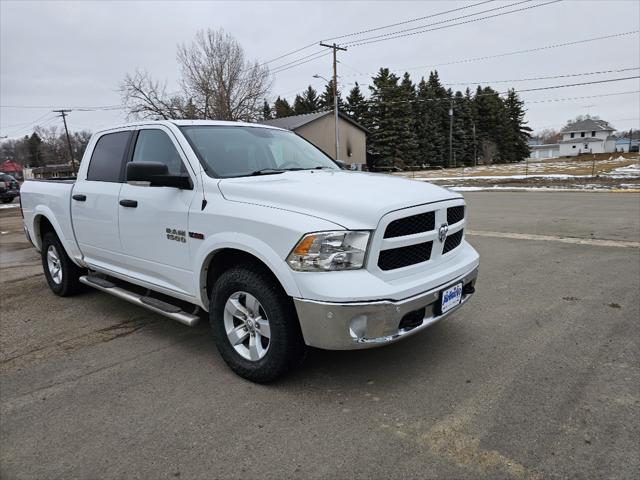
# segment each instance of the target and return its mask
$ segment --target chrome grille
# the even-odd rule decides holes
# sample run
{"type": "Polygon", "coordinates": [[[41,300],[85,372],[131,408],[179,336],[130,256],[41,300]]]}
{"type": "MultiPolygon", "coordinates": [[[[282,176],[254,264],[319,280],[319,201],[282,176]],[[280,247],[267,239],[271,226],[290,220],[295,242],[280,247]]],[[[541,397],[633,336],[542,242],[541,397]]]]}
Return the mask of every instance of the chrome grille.
{"type": "Polygon", "coordinates": [[[430,260],[433,243],[432,241],[391,249],[381,251],[378,260],[378,265],[380,269],[386,271],[396,269],[430,260]]]}
{"type": "Polygon", "coordinates": [[[387,227],[384,234],[384,238],[392,238],[430,231],[435,229],[435,213],[432,211],[403,218],[392,221],[387,227]]]}

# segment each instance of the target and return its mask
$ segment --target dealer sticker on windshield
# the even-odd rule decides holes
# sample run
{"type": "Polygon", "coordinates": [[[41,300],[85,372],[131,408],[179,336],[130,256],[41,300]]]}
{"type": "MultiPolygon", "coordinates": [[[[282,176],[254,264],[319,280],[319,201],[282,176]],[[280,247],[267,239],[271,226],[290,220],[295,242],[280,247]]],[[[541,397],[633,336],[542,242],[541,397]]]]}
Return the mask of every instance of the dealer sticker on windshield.
{"type": "Polygon", "coordinates": [[[449,310],[460,304],[461,300],[463,287],[461,282],[441,292],[442,293],[441,302],[441,311],[443,314],[449,310]]]}

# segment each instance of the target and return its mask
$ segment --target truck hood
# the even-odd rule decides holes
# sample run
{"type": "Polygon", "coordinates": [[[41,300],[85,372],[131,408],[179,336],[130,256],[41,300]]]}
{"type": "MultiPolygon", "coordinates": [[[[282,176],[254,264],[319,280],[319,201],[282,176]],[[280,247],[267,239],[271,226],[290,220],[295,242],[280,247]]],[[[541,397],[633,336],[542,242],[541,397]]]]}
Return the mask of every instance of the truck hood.
{"type": "Polygon", "coordinates": [[[461,197],[460,195],[440,187],[428,183],[382,174],[342,171],[308,170],[310,171],[295,171],[266,176],[244,177],[220,180],[219,187],[224,197],[228,200],[255,204],[297,212],[318,217],[337,224],[348,229],[374,229],[383,215],[394,210],[461,197]]]}

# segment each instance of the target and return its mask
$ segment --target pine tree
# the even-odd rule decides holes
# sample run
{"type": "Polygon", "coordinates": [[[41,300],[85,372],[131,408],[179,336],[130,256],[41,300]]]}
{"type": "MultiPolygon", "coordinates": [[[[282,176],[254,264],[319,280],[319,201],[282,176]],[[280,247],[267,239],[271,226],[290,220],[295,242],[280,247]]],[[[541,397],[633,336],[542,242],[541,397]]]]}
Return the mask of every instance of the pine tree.
{"type": "MultiPolygon", "coordinates": [[[[320,107],[326,109],[333,109],[334,107],[333,82],[332,78],[325,86],[325,91],[321,95],[319,101],[320,107]]],[[[343,102],[341,98],[341,93],[340,89],[337,90],[338,104],[338,110],[340,111],[343,107],[343,102]]]]}
{"type": "Polygon", "coordinates": [[[268,100],[264,100],[263,109],[262,114],[263,120],[268,120],[273,118],[272,115],[272,111],[271,107],[267,101],[268,100]]]}
{"type": "Polygon", "coordinates": [[[365,98],[361,91],[357,82],[356,85],[350,91],[346,99],[345,108],[346,113],[355,121],[364,125],[367,121],[368,106],[365,98]]]}
{"type": "Polygon", "coordinates": [[[395,146],[398,140],[397,135],[397,123],[395,115],[393,102],[397,99],[398,77],[390,73],[389,69],[381,68],[377,75],[372,80],[372,84],[369,88],[371,92],[370,99],[371,103],[369,111],[371,134],[369,138],[369,149],[374,158],[374,164],[381,166],[390,166],[394,164],[396,151],[395,146]]]}
{"type": "Polygon", "coordinates": [[[295,114],[294,110],[292,108],[286,99],[282,99],[279,97],[275,100],[274,106],[275,118],[281,118],[291,116],[295,114]]]}
{"type": "Polygon", "coordinates": [[[308,88],[301,94],[296,95],[293,108],[296,115],[316,112],[320,107],[320,98],[319,98],[316,90],[312,86],[308,86],[308,88]]]}
{"type": "Polygon", "coordinates": [[[43,165],[42,150],[42,141],[38,134],[34,132],[28,139],[28,161],[30,167],[34,167],[43,165]]]}
{"type": "Polygon", "coordinates": [[[503,153],[507,150],[505,136],[506,114],[503,102],[498,93],[490,87],[482,88],[478,86],[474,100],[475,117],[477,118],[476,127],[476,134],[479,147],[480,145],[479,154],[485,163],[499,163],[504,161],[503,153]]]}
{"type": "Polygon", "coordinates": [[[400,139],[400,144],[396,146],[403,161],[406,165],[415,166],[417,161],[418,153],[418,144],[416,134],[414,109],[416,97],[416,89],[407,72],[405,73],[399,87],[399,96],[397,110],[400,115],[399,130],[398,134],[400,139]]]}
{"type": "Polygon", "coordinates": [[[507,97],[504,101],[506,112],[505,138],[507,151],[503,157],[504,161],[509,162],[517,162],[522,161],[530,155],[530,149],[528,145],[531,129],[525,124],[527,123],[524,119],[525,113],[524,106],[524,102],[520,100],[515,90],[511,89],[508,93],[507,97]]]}
{"type": "Polygon", "coordinates": [[[413,102],[415,95],[415,89],[407,73],[403,78],[403,82],[399,84],[399,78],[383,67],[373,79],[373,85],[369,87],[371,92],[370,105],[368,116],[369,127],[372,133],[369,138],[370,151],[374,155],[377,164],[385,166],[392,166],[399,163],[409,165],[415,162],[418,145],[414,125],[413,102]]]}
{"type": "Polygon", "coordinates": [[[427,80],[422,79],[418,86],[416,97],[415,120],[419,155],[421,164],[440,165],[444,166],[448,160],[448,143],[449,121],[448,113],[450,102],[447,91],[440,82],[437,71],[432,71],[427,80]]]}

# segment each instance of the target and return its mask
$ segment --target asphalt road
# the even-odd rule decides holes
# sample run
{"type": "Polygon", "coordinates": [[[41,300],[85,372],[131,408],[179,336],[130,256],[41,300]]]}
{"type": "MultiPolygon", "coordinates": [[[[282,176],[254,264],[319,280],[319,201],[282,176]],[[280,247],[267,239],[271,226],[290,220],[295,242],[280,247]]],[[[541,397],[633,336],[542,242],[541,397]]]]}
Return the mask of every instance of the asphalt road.
{"type": "Polygon", "coordinates": [[[352,352],[312,351],[303,368],[277,383],[262,387],[237,378],[223,363],[210,339],[207,322],[191,329],[96,291],[65,299],[53,296],[46,286],[36,252],[23,240],[18,210],[0,210],[1,321],[0,328],[0,477],[8,479],[182,478],[489,478],[638,478],[640,474],[640,244],[640,196],[626,193],[467,193],[471,218],[469,240],[481,253],[481,269],[475,298],[456,314],[419,335],[381,349],[352,352]]]}

